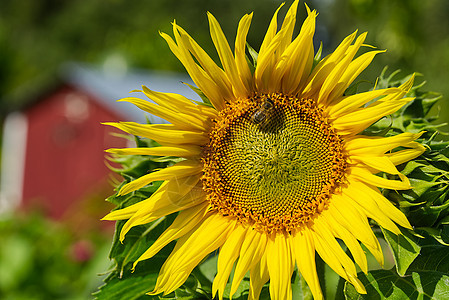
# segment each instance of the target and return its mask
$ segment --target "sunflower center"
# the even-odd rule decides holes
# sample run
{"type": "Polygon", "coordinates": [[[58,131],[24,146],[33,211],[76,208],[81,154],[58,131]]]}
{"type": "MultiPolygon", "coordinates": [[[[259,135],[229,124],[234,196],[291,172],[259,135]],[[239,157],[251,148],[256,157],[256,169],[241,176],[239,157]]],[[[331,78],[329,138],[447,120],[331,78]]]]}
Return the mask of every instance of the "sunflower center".
{"type": "Polygon", "coordinates": [[[205,148],[203,158],[204,168],[203,185],[212,207],[224,215],[236,217],[243,222],[247,222],[267,232],[278,231],[290,231],[310,221],[314,215],[324,209],[330,196],[343,181],[347,163],[344,155],[342,142],[313,100],[290,97],[280,94],[257,96],[230,104],[220,112],[220,117],[210,134],[210,142],[205,148]]]}

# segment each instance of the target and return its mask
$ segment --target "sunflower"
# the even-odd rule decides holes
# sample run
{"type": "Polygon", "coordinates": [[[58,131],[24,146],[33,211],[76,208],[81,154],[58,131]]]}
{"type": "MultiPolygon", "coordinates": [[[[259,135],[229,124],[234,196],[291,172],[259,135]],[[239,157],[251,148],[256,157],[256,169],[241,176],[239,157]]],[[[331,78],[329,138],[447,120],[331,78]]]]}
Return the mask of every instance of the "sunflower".
{"type": "Polygon", "coordinates": [[[366,35],[355,32],[344,39],[334,52],[320,60],[314,60],[313,38],[317,13],[306,6],[307,16],[298,35],[293,37],[298,1],[293,2],[278,30],[277,15],[280,8],[275,12],[259,50],[255,67],[251,68],[246,55],[246,39],[253,14],[246,14],[239,22],[233,53],[217,20],[209,12],[210,33],[221,63],[220,68],[184,29],[173,23],[173,38],[161,32],[171,50],[181,62],[210,105],[199,104],[178,94],[155,92],[143,86],[142,92],[157,104],[133,97],[123,99],[150,113],[166,119],[170,124],[140,124],[132,122],[107,123],[128,133],[154,140],[162,146],[150,148],[109,149],[108,152],[123,155],[175,156],[183,159],[174,165],[151,172],[122,186],[119,195],[131,193],[155,181],[163,181],[162,185],[150,198],[106,215],[105,220],[127,220],[120,233],[121,241],[133,226],[145,224],[170,214],[178,213],[173,222],[134,264],[152,257],[166,245],[176,240],[174,249],[161,268],[155,288],[150,294],[170,293],[182,285],[195,267],[212,252],[218,249],[217,273],[211,291],[221,299],[232,270],[231,296],[249,270],[250,284],[249,299],[257,299],[264,284],[270,280],[269,290],[272,299],[292,299],[291,280],[295,266],[309,285],[315,299],[323,298],[317,274],[315,259],[316,253],[339,275],[354,285],[359,293],[365,293],[364,287],[357,278],[356,263],[363,272],[367,273],[367,259],[361,244],[383,265],[382,249],[367,220],[372,219],[384,228],[396,234],[401,234],[399,227],[412,228],[402,212],[381,194],[379,188],[399,190],[411,189],[409,180],[395,167],[424,153],[424,147],[415,141],[421,134],[404,133],[388,137],[366,136],[361,133],[377,120],[396,111],[414,99],[405,97],[413,84],[413,76],[399,87],[373,90],[352,95],[343,93],[380,51],[372,49],[356,57],[356,53],[364,46],[366,35]],[[345,244],[352,256],[348,256],[339,240],[345,244]]]}

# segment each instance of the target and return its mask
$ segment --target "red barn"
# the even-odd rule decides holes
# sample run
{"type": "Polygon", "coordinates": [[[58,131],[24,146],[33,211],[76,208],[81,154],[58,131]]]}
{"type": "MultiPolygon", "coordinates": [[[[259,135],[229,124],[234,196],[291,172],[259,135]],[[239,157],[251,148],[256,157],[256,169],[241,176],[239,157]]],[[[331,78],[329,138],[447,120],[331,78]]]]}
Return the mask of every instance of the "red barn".
{"type": "MultiPolygon", "coordinates": [[[[140,88],[142,84],[158,91],[180,93],[192,99],[199,99],[183,82],[192,82],[187,78],[179,74],[141,71],[116,73],[106,73],[102,70],[80,65],[71,64],[62,69],[61,83],[56,88],[34,99],[30,99],[30,104],[26,108],[8,115],[4,125],[0,195],[0,211],[16,207],[27,209],[38,208],[49,216],[58,219],[64,216],[83,212],[85,202],[94,197],[104,197],[113,192],[108,179],[111,173],[105,163],[104,150],[113,147],[126,147],[127,140],[112,134],[114,129],[99,123],[109,121],[132,121],[145,122],[145,114],[129,103],[118,103],[114,101],[127,96],[131,90],[140,88]]],[[[166,121],[152,116],[147,116],[151,122],[160,123],[166,121]]]]}

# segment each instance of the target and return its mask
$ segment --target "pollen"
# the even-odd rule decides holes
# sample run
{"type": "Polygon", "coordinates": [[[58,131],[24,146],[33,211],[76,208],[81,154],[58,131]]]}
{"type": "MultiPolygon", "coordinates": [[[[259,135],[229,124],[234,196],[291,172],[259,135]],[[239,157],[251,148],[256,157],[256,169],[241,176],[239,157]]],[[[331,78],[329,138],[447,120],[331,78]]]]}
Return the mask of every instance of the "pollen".
{"type": "Polygon", "coordinates": [[[330,197],[344,183],[347,166],[347,160],[343,150],[343,141],[329,123],[322,110],[313,99],[299,99],[281,94],[274,93],[269,95],[259,95],[230,103],[221,112],[209,134],[210,141],[204,148],[202,159],[204,166],[202,179],[204,190],[211,205],[211,209],[217,211],[223,215],[237,218],[240,222],[249,224],[265,232],[289,232],[311,222],[313,218],[327,207],[330,197]]]}

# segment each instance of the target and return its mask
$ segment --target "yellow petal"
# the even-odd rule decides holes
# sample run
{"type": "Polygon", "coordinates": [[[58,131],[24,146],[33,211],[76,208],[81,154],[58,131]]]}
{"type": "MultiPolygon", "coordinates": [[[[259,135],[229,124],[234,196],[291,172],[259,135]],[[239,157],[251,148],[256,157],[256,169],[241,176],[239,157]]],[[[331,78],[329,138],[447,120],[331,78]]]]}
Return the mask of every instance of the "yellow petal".
{"type": "Polygon", "coordinates": [[[397,190],[404,190],[412,188],[408,179],[404,176],[400,177],[401,181],[395,180],[391,180],[374,175],[364,168],[355,167],[351,167],[350,175],[348,177],[348,181],[351,182],[355,180],[369,184],[379,187],[397,190]]]}
{"type": "Polygon", "coordinates": [[[337,79],[338,81],[334,88],[328,97],[332,101],[329,101],[330,105],[336,103],[336,100],[340,98],[348,87],[367,66],[371,63],[373,59],[377,54],[385,52],[385,50],[380,51],[371,51],[367,53],[363,54],[352,61],[346,69],[340,78],[337,79]]]}
{"type": "Polygon", "coordinates": [[[194,105],[192,101],[185,97],[179,94],[173,93],[157,92],[152,90],[147,87],[142,85],[142,90],[137,90],[134,92],[141,92],[145,94],[148,98],[152,100],[156,103],[162,106],[175,111],[181,108],[187,109],[190,111],[195,109],[196,105],[194,105]]]}
{"type": "Polygon", "coordinates": [[[248,65],[245,49],[246,49],[246,39],[252,19],[253,13],[247,14],[242,17],[239,23],[235,43],[235,62],[237,67],[238,73],[246,90],[249,94],[254,88],[253,84],[252,75],[248,65]]]}
{"type": "Polygon", "coordinates": [[[134,148],[115,148],[107,149],[106,152],[111,153],[122,155],[139,155],[162,156],[190,157],[200,155],[202,150],[201,147],[193,145],[178,145],[176,146],[165,146],[148,148],[144,147],[134,148]]]}
{"type": "Polygon", "coordinates": [[[282,54],[279,61],[276,66],[273,73],[273,80],[282,81],[282,91],[287,94],[296,94],[302,87],[310,72],[313,61],[313,37],[315,30],[316,11],[312,11],[307,17],[302,26],[300,33],[295,39],[286,49],[282,54]]]}
{"type": "Polygon", "coordinates": [[[227,74],[219,67],[217,65],[210,57],[196,42],[187,32],[180,27],[176,25],[174,25],[179,34],[181,40],[183,45],[189,49],[192,54],[199,63],[203,69],[210,77],[215,83],[219,89],[219,91],[223,96],[224,99],[233,99],[232,84],[228,78],[227,74]]]}
{"type": "Polygon", "coordinates": [[[340,117],[333,121],[333,125],[338,131],[339,135],[354,135],[362,131],[378,120],[384,116],[391,114],[395,112],[403,106],[413,100],[413,98],[405,98],[400,100],[384,102],[376,101],[380,103],[353,112],[340,117]]]}
{"type": "Polygon", "coordinates": [[[115,123],[111,122],[107,122],[102,124],[115,127],[121,130],[134,135],[141,136],[152,139],[161,144],[166,144],[170,145],[177,144],[187,144],[202,145],[208,142],[208,139],[206,135],[200,132],[196,132],[190,131],[180,130],[175,126],[171,124],[141,124],[133,122],[123,122],[115,123]]]}
{"type": "Polygon", "coordinates": [[[412,228],[408,220],[404,214],[397,208],[386,198],[381,194],[378,188],[370,185],[366,185],[356,182],[353,184],[353,188],[357,188],[360,191],[365,193],[367,197],[363,200],[371,207],[378,207],[378,211],[383,213],[389,218],[401,226],[409,229],[413,229],[412,228]]]}
{"type": "Polygon", "coordinates": [[[275,12],[272,18],[261,45],[259,52],[260,53],[258,54],[267,52],[266,50],[274,37],[276,34],[278,26],[277,24],[278,14],[279,11],[284,4],[285,3],[281,3],[277,10],[275,12]]]}
{"type": "Polygon", "coordinates": [[[330,203],[329,208],[326,212],[328,214],[335,220],[347,230],[353,234],[356,238],[366,245],[370,245],[374,248],[377,244],[377,239],[374,234],[368,222],[367,217],[363,212],[356,209],[359,206],[354,206],[352,198],[348,198],[347,196],[343,195],[333,195],[330,203]]]}
{"type": "Polygon", "coordinates": [[[220,60],[227,75],[231,83],[234,94],[237,98],[242,98],[247,97],[249,93],[244,86],[240,78],[236,63],[234,57],[224,34],[218,22],[212,14],[208,13],[209,24],[212,40],[216,48],[220,58],[220,60]]]}
{"type": "Polygon", "coordinates": [[[283,38],[280,44],[278,49],[278,53],[279,55],[283,53],[287,47],[291,44],[293,33],[295,27],[296,21],[297,8],[299,3],[299,0],[295,0],[292,4],[287,12],[285,17],[281,28],[280,31],[285,31],[283,38]]]}
{"type": "Polygon", "coordinates": [[[313,228],[316,234],[312,235],[317,251],[323,260],[338,274],[354,285],[357,291],[357,292],[365,294],[366,291],[363,285],[357,278],[356,268],[354,264],[341,248],[337,241],[321,218],[317,218],[314,222],[313,228]]]}
{"type": "MultiPolygon", "coordinates": [[[[333,195],[328,211],[332,216],[335,219],[342,225],[367,247],[374,256],[381,266],[383,266],[384,259],[381,247],[368,222],[367,218],[374,214],[369,213],[353,199],[356,196],[350,197],[345,194],[340,195],[333,195]]],[[[364,197],[359,199],[363,202],[364,197]]]]}
{"type": "Polygon", "coordinates": [[[267,264],[267,256],[265,251],[263,255],[257,264],[253,268],[250,272],[250,288],[248,298],[248,300],[258,300],[262,289],[264,285],[269,279],[269,274],[267,264]]]}
{"type": "Polygon", "coordinates": [[[201,187],[197,185],[197,187],[182,197],[175,199],[176,203],[172,203],[172,198],[169,193],[164,193],[159,196],[154,198],[146,207],[140,210],[129,219],[124,225],[120,233],[120,239],[123,240],[126,234],[132,227],[148,223],[168,215],[205,202],[206,198],[204,193],[196,192],[194,191],[201,187]]]}
{"type": "Polygon", "coordinates": [[[227,283],[235,261],[239,256],[241,247],[245,237],[246,230],[242,225],[237,225],[234,231],[230,233],[229,237],[223,245],[220,250],[218,258],[217,267],[217,274],[213,281],[212,290],[212,295],[214,298],[218,290],[219,293],[219,299],[222,300],[225,287],[227,283]]]}
{"type": "Polygon", "coordinates": [[[200,191],[202,185],[199,184],[192,188],[189,188],[185,194],[178,194],[174,192],[171,192],[165,189],[152,195],[149,199],[145,200],[145,205],[134,214],[124,225],[120,233],[120,240],[123,241],[127,232],[133,227],[139,225],[146,224],[165,216],[197,205],[205,202],[205,194],[200,191]]]}
{"type": "Polygon", "coordinates": [[[334,99],[330,97],[331,94],[335,88],[340,89],[343,85],[340,80],[343,76],[353,58],[360,47],[363,43],[366,37],[366,33],[363,33],[358,37],[353,46],[348,48],[341,60],[337,61],[334,68],[330,72],[328,76],[325,80],[320,90],[318,100],[317,98],[318,103],[325,105],[328,104],[332,104],[334,99]]]}
{"type": "Polygon", "coordinates": [[[317,64],[309,78],[306,83],[306,86],[303,91],[301,96],[304,98],[316,98],[323,84],[337,64],[344,56],[347,50],[354,39],[357,33],[358,32],[354,32],[354,33],[345,38],[336,49],[335,51],[326,57],[317,64]]]}
{"type": "Polygon", "coordinates": [[[267,263],[270,279],[270,287],[269,285],[271,299],[284,300],[288,300],[292,299],[291,280],[292,273],[293,273],[291,245],[288,237],[282,233],[275,235],[274,239],[272,238],[268,239],[267,248],[267,263]]]}
{"type": "Polygon", "coordinates": [[[101,219],[101,220],[105,220],[112,221],[128,219],[132,217],[135,213],[145,205],[145,201],[141,201],[139,202],[122,209],[115,210],[111,212],[101,219]]]}
{"type": "MultiPolygon", "coordinates": [[[[225,100],[222,94],[220,94],[220,90],[217,85],[204,70],[197,65],[191,56],[186,47],[182,44],[178,46],[172,39],[171,37],[164,33],[160,33],[161,35],[166,41],[170,49],[181,62],[184,66],[194,82],[201,90],[210,101],[217,110],[222,110],[225,104],[225,100]]],[[[181,41],[179,34],[176,30],[175,23],[174,26],[174,33],[178,43],[181,41]]]]}
{"type": "Polygon", "coordinates": [[[204,257],[222,245],[223,245],[229,235],[233,230],[235,225],[230,219],[217,214],[212,213],[204,219],[204,221],[191,230],[190,234],[184,236],[179,239],[174,249],[163,265],[158,277],[155,289],[149,294],[152,295],[162,292],[166,294],[170,293],[183,284],[190,274],[194,267],[198,265],[204,257]]]}
{"type": "MultiPolygon", "coordinates": [[[[339,220],[334,219],[331,214],[327,214],[323,212],[321,215],[321,217],[326,226],[331,229],[333,235],[338,238],[341,239],[351,252],[352,256],[357,264],[366,275],[368,269],[366,256],[364,252],[359,243],[355,237],[353,233],[344,228],[340,223],[339,220]]],[[[355,227],[353,231],[357,230],[355,227]]]]}
{"type": "Polygon", "coordinates": [[[124,195],[139,189],[155,181],[166,180],[171,179],[178,180],[175,178],[181,178],[192,175],[200,173],[202,170],[202,165],[196,161],[187,160],[178,163],[173,166],[164,168],[142,176],[129,183],[125,184],[120,190],[118,194],[120,195],[124,195]]]}
{"type": "Polygon", "coordinates": [[[342,98],[339,102],[331,106],[327,107],[328,113],[333,120],[341,116],[352,112],[356,110],[367,103],[379,97],[384,96],[390,94],[396,94],[402,90],[395,88],[390,88],[388,89],[383,89],[377,90],[361,93],[356,94],[342,98]]]}
{"type": "Polygon", "coordinates": [[[183,236],[186,234],[201,222],[204,218],[208,208],[209,204],[206,202],[199,205],[183,210],[179,214],[173,222],[159,237],[133,264],[133,270],[138,262],[144,260],[151,258],[170,242],[183,236]]]}
{"type": "Polygon", "coordinates": [[[345,150],[348,151],[349,156],[376,155],[376,156],[381,155],[385,153],[398,147],[403,146],[420,137],[424,133],[422,132],[416,134],[410,133],[402,133],[394,136],[388,137],[376,137],[358,136],[350,137],[345,139],[345,150]]]}
{"type": "Polygon", "coordinates": [[[414,148],[402,150],[391,153],[386,154],[386,155],[394,165],[398,165],[404,163],[413,159],[419,156],[426,151],[426,148],[422,145],[416,142],[412,142],[414,143],[410,143],[406,146],[411,146],[414,148]]]}
{"type": "Polygon", "coordinates": [[[311,236],[312,233],[308,230],[302,230],[294,235],[292,239],[292,244],[297,266],[302,275],[306,281],[313,295],[314,299],[323,299],[323,295],[321,289],[316,269],[315,256],[315,245],[312,237],[311,236]]]}
{"type": "Polygon", "coordinates": [[[267,242],[266,234],[260,233],[252,228],[250,227],[246,230],[246,234],[242,246],[241,246],[239,259],[236,265],[232,282],[231,287],[230,295],[232,296],[236,291],[241,281],[247,272],[249,270],[254,267],[256,263],[260,261],[265,250],[267,242]]]}
{"type": "Polygon", "coordinates": [[[207,122],[208,118],[216,119],[217,113],[215,109],[201,105],[195,105],[187,98],[181,95],[172,93],[166,93],[153,91],[142,85],[142,90],[136,92],[142,92],[150,99],[162,106],[175,111],[184,111],[195,117],[203,122],[207,122]]]}
{"type": "Polygon", "coordinates": [[[356,162],[361,163],[372,168],[377,171],[375,171],[375,173],[382,172],[380,171],[385,172],[391,174],[399,174],[399,172],[395,166],[388,157],[384,156],[350,156],[350,160],[356,162]]]}
{"type": "Polygon", "coordinates": [[[369,195],[366,190],[362,185],[358,184],[351,184],[347,189],[343,190],[344,195],[352,199],[360,208],[368,217],[374,220],[382,227],[387,229],[396,234],[400,234],[400,230],[398,228],[385,213],[386,212],[381,211],[375,202],[366,200],[369,195]]]}
{"type": "Polygon", "coordinates": [[[176,110],[172,110],[159,105],[157,105],[145,100],[133,97],[127,97],[119,100],[119,102],[123,101],[131,103],[143,110],[154,115],[156,115],[175,125],[178,128],[182,130],[190,130],[204,132],[209,128],[208,124],[202,122],[194,116],[189,114],[185,114],[176,110]]]}
{"type": "Polygon", "coordinates": [[[282,40],[284,32],[279,32],[271,41],[266,50],[266,53],[260,52],[258,56],[257,64],[254,75],[255,79],[256,87],[259,92],[267,92],[280,90],[281,86],[279,81],[275,81],[271,79],[272,71],[274,68],[275,62],[273,54],[279,46],[282,40]]]}
{"type": "MultiPolygon", "coordinates": [[[[292,7],[297,5],[297,1],[295,1],[289,11],[290,13],[290,17],[285,19],[280,31],[271,37],[271,26],[277,24],[273,19],[266,36],[259,52],[255,74],[256,89],[260,92],[278,91],[281,87],[280,81],[272,80],[272,73],[280,55],[285,50],[283,48],[286,40],[291,41],[291,26],[294,26],[295,20],[292,16],[293,11],[292,7]],[[269,34],[269,42],[265,46],[265,41],[269,34]]],[[[275,17],[277,14],[276,10],[275,17]]]]}

